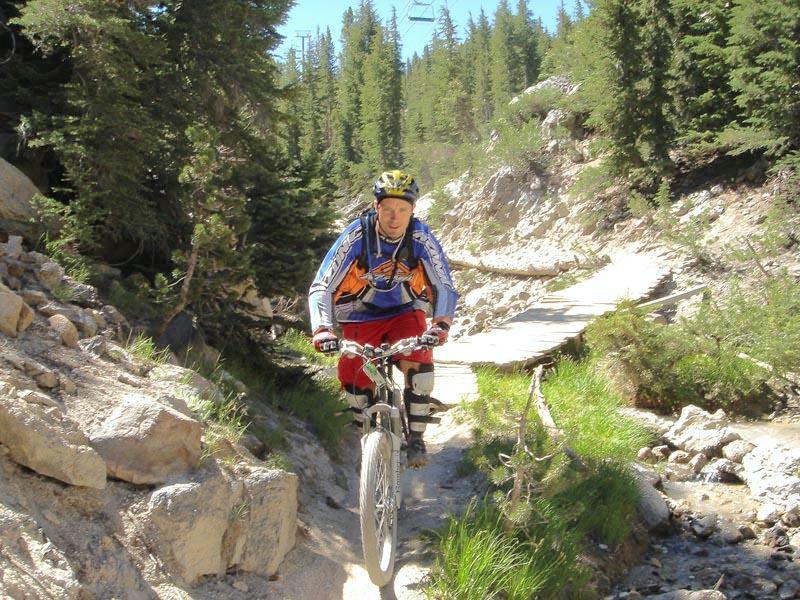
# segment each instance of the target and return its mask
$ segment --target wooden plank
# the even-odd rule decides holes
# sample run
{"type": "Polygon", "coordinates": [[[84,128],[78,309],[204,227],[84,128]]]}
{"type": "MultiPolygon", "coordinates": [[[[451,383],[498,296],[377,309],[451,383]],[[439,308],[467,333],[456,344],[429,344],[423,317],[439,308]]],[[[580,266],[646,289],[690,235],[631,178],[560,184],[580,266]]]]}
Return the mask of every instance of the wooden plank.
{"type": "Polygon", "coordinates": [[[703,284],[688,290],[643,303],[637,305],[637,308],[645,308],[654,309],[674,305],[679,301],[693,296],[706,290],[708,285],[703,284]]]}

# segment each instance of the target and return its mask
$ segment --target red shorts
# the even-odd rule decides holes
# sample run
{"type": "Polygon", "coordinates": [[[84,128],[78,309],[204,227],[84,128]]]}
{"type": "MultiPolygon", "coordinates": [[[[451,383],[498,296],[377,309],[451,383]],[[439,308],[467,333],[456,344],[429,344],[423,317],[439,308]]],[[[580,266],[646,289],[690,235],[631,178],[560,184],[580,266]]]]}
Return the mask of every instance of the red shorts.
{"type": "MultiPolygon", "coordinates": [[[[391,344],[405,338],[421,335],[427,328],[424,311],[417,310],[386,319],[377,320],[358,323],[346,323],[342,326],[344,339],[356,341],[361,344],[369,344],[377,346],[383,343],[391,344]]],[[[373,385],[371,381],[361,368],[363,361],[360,357],[350,356],[342,354],[339,360],[337,374],[342,387],[353,386],[364,389],[369,388],[373,385]]],[[[432,364],[433,358],[431,349],[413,351],[408,355],[398,355],[397,360],[407,360],[425,364],[432,364]]]]}

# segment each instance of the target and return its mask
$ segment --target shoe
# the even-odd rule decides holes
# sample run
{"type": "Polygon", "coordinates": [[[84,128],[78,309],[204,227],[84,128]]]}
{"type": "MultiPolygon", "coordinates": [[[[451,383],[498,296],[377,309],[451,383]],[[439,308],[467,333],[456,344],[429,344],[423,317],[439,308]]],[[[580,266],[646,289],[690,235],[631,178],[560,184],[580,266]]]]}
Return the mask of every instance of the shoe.
{"type": "Polygon", "coordinates": [[[420,468],[425,466],[428,462],[428,457],[426,447],[421,434],[413,432],[409,434],[407,449],[407,463],[410,468],[420,468]]]}

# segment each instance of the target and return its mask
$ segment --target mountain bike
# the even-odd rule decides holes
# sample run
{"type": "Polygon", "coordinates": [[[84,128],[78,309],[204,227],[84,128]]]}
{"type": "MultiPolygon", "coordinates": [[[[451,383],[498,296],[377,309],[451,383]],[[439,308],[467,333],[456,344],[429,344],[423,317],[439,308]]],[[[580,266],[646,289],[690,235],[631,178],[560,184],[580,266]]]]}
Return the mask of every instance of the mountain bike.
{"type": "Polygon", "coordinates": [[[347,340],[339,341],[340,352],[359,356],[364,359],[363,370],[375,385],[374,404],[364,409],[359,499],[362,546],[366,568],[372,582],[379,587],[386,585],[393,577],[398,525],[398,511],[402,498],[402,493],[400,476],[406,465],[405,445],[409,432],[403,401],[403,391],[394,382],[392,376],[393,366],[392,357],[419,349],[431,348],[436,345],[437,339],[424,336],[401,340],[392,345],[386,344],[376,347],[347,340]]]}

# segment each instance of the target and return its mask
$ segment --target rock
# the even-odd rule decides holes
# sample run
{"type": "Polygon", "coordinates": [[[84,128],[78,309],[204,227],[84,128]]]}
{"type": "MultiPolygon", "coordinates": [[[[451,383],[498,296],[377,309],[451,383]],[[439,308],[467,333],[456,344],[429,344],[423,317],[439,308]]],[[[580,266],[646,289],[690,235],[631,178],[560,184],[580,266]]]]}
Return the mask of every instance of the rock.
{"type": "Polygon", "coordinates": [[[782,548],[789,545],[789,538],[785,529],[777,525],[763,531],[761,538],[762,543],[767,546],[777,548],[782,548]]]}
{"type": "Polygon", "coordinates": [[[130,394],[125,396],[98,429],[90,433],[90,443],[106,461],[109,475],[136,484],[150,484],[163,483],[169,478],[197,467],[200,458],[202,427],[200,423],[144,395],[130,394]]]}
{"type": "Polygon", "coordinates": [[[800,449],[792,449],[779,446],[760,445],[745,455],[742,461],[743,471],[742,478],[748,486],[753,496],[760,496],[778,503],[795,494],[800,494],[800,449]]]}
{"type": "Polygon", "coordinates": [[[114,325],[127,325],[127,321],[125,317],[113,306],[109,305],[104,305],[100,312],[107,322],[114,325]]]}
{"type": "Polygon", "coordinates": [[[63,375],[59,375],[59,386],[61,390],[70,395],[74,395],[77,391],[77,387],[75,383],[70,379],[63,375]]]}
{"type": "Polygon", "coordinates": [[[657,461],[657,457],[653,453],[650,447],[642,447],[637,453],[637,460],[641,462],[653,463],[657,461]]]}
{"type": "Polygon", "coordinates": [[[800,503],[796,503],[787,508],[783,515],[780,518],[781,523],[786,526],[792,528],[800,527],[800,503]]]}
{"type": "Polygon", "coordinates": [[[20,236],[10,235],[6,243],[0,243],[0,256],[16,260],[20,258],[23,254],[22,237],[20,236]]]}
{"type": "Polygon", "coordinates": [[[77,327],[85,337],[94,337],[97,333],[98,325],[89,312],[85,310],[77,310],[72,316],[71,320],[77,327]]]}
{"type": "Polygon", "coordinates": [[[657,488],[661,485],[662,481],[661,475],[655,469],[642,466],[634,463],[630,466],[637,478],[642,479],[651,485],[652,487],[657,488]]]}
{"type": "Polygon", "coordinates": [[[106,466],[100,455],[87,444],[86,436],[68,419],[57,408],[27,401],[9,394],[0,394],[0,442],[7,447],[13,460],[43,475],[54,478],[72,485],[103,489],[106,483],[106,466]]]}
{"type": "Polygon", "coordinates": [[[101,336],[96,336],[89,338],[78,341],[78,344],[82,351],[100,357],[104,356],[107,352],[107,339],[101,336]]]}
{"type": "Polygon", "coordinates": [[[265,443],[260,439],[254,435],[250,434],[246,434],[240,439],[239,443],[255,457],[261,457],[267,448],[265,443]]]}
{"type": "Polygon", "coordinates": [[[153,377],[160,379],[170,381],[184,385],[191,389],[194,394],[203,399],[210,400],[213,402],[222,402],[224,398],[218,387],[212,382],[206,379],[197,372],[176,365],[164,364],[156,367],[153,371],[153,377]]]}
{"type": "Polygon", "coordinates": [[[230,482],[217,470],[201,481],[165,486],[151,495],[143,520],[149,537],[158,541],[157,547],[162,559],[184,580],[192,584],[202,575],[219,574],[232,567],[268,576],[273,575],[286,554],[295,544],[297,500],[297,476],[285,472],[256,467],[241,481],[230,482]]]}
{"type": "Polygon", "coordinates": [[[715,539],[720,541],[724,544],[738,544],[744,539],[744,535],[739,527],[724,519],[720,519],[717,523],[718,527],[717,531],[713,534],[715,539]]]}
{"type": "Polygon", "coordinates": [[[726,600],[727,598],[723,593],[717,590],[701,590],[697,591],[677,590],[655,595],[648,595],[647,600],[726,600]]]}
{"type": "Polygon", "coordinates": [[[73,348],[77,347],[78,343],[78,333],[76,328],[68,318],[62,315],[57,314],[49,317],[49,322],[52,328],[57,332],[62,343],[66,346],[73,348]]]}
{"type": "Polygon", "coordinates": [[[756,521],[770,526],[774,525],[781,518],[782,509],[774,504],[770,503],[762,504],[757,512],[756,521]]]}
{"type": "Polygon", "coordinates": [[[639,493],[639,501],[637,507],[637,513],[640,519],[648,531],[662,531],[666,530],[669,524],[670,516],[670,511],[665,500],[664,496],[655,489],[648,478],[639,471],[634,471],[634,475],[639,493]]]}
{"type": "Polygon", "coordinates": [[[60,409],[60,405],[56,401],[46,394],[33,390],[23,390],[16,393],[19,399],[32,404],[38,404],[47,407],[52,407],[60,409]]]}
{"type": "Polygon", "coordinates": [[[797,580],[791,579],[793,580],[788,580],[782,583],[778,589],[778,593],[780,600],[791,600],[798,597],[800,594],[800,584],[797,580]]]}
{"type": "Polygon", "coordinates": [[[181,312],[171,319],[164,331],[157,341],[157,346],[160,348],[168,347],[172,352],[177,353],[185,349],[192,339],[194,334],[194,324],[191,315],[185,312],[181,312]]]}
{"type": "Polygon", "coordinates": [[[41,265],[51,261],[50,257],[44,254],[35,251],[31,251],[24,254],[21,258],[24,262],[35,265],[41,266],[41,265]]]}
{"type": "Polygon", "coordinates": [[[37,215],[31,204],[30,201],[39,191],[33,183],[22,172],[5,160],[0,157],[0,219],[5,219],[13,221],[28,222],[37,215]]]}
{"type": "Polygon", "coordinates": [[[40,374],[35,377],[37,384],[38,385],[43,388],[50,389],[57,387],[59,383],[58,375],[54,372],[49,370],[40,374]]]}
{"type": "Polygon", "coordinates": [[[51,291],[62,283],[64,276],[64,269],[55,262],[50,261],[41,265],[37,274],[39,280],[47,289],[51,291]]]}
{"type": "Polygon", "coordinates": [[[695,478],[695,474],[693,470],[686,465],[682,465],[673,463],[669,463],[665,469],[665,475],[669,480],[678,482],[691,481],[695,478]]]}
{"type": "Polygon", "coordinates": [[[747,441],[739,439],[733,441],[722,448],[722,453],[725,458],[735,462],[741,463],[745,455],[753,449],[755,445],[747,441]]]}
{"type": "Polygon", "coordinates": [[[25,303],[32,307],[36,307],[43,304],[47,303],[47,296],[42,292],[38,290],[26,289],[22,289],[19,293],[25,303]]]}
{"type": "Polygon", "coordinates": [[[145,513],[136,517],[143,523],[148,538],[154,541],[153,547],[157,549],[159,557],[174,574],[191,584],[204,575],[215,575],[224,573],[226,566],[223,562],[222,544],[236,496],[231,484],[218,471],[215,476],[200,481],[164,486],[151,494],[145,513]]]}
{"type": "Polygon", "coordinates": [[[789,542],[791,546],[796,550],[796,554],[800,554],[800,530],[796,530],[789,535],[789,542]]]}
{"type": "Polygon", "coordinates": [[[718,527],[718,517],[714,514],[710,514],[694,521],[691,525],[691,529],[696,536],[701,539],[706,539],[716,532],[718,527]]]}
{"type": "Polygon", "coordinates": [[[75,303],[83,307],[98,306],[99,302],[98,291],[94,286],[79,282],[65,276],[64,281],[69,284],[72,291],[72,295],[75,303]]]}
{"type": "Polygon", "coordinates": [[[660,445],[652,448],[653,454],[660,460],[666,459],[670,453],[670,449],[668,445],[660,445]]]}
{"type": "Polygon", "coordinates": [[[690,453],[680,450],[676,450],[671,453],[668,458],[668,462],[673,463],[682,464],[686,464],[690,461],[691,457],[690,453]]]}
{"type": "Polygon", "coordinates": [[[743,469],[739,464],[724,458],[718,458],[713,460],[702,468],[700,473],[706,481],[722,483],[742,483],[743,469]]]}
{"type": "Polygon", "coordinates": [[[10,290],[0,287],[0,332],[10,337],[15,337],[26,329],[33,322],[33,313],[29,306],[24,302],[22,298],[10,290]]]}
{"type": "Polygon", "coordinates": [[[282,471],[263,468],[256,468],[244,479],[244,501],[249,505],[243,529],[246,533],[246,543],[242,544],[241,558],[235,555],[229,561],[229,565],[238,565],[242,569],[266,576],[274,575],[287,552],[294,546],[296,529],[298,480],[296,475],[282,471]]]}
{"type": "Polygon", "coordinates": [[[703,453],[699,453],[692,457],[688,464],[696,474],[701,472],[703,468],[707,465],[708,461],[707,456],[703,453]]]}
{"type": "Polygon", "coordinates": [[[741,524],[737,528],[741,535],[742,535],[742,539],[747,540],[755,539],[757,537],[755,532],[752,527],[748,524],[741,524]]]}
{"type": "Polygon", "coordinates": [[[682,409],[680,417],[669,431],[665,434],[665,438],[673,445],[688,452],[695,453],[701,452],[710,457],[721,455],[721,447],[741,437],[728,427],[729,422],[725,414],[721,409],[711,414],[694,405],[688,405],[682,409]]]}

